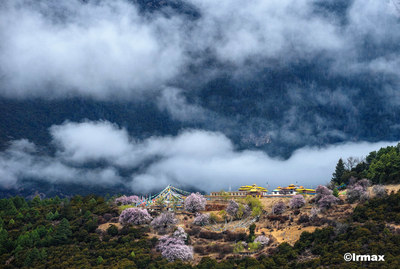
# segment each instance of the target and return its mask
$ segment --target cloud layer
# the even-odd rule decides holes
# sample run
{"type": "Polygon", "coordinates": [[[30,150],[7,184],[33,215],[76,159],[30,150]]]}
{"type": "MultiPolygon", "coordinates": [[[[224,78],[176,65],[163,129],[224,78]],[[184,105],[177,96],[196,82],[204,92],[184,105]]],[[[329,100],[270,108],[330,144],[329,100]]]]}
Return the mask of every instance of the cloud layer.
{"type": "MultiPolygon", "coordinates": [[[[330,61],[326,71],[341,74],[372,72],[390,74],[399,78],[399,57],[395,47],[400,40],[399,15],[393,3],[389,1],[358,0],[350,1],[293,0],[269,1],[255,0],[246,2],[235,0],[208,1],[192,0],[182,1],[179,11],[172,11],[168,4],[154,9],[149,13],[139,12],[144,8],[135,2],[122,0],[112,1],[59,1],[5,0],[0,7],[0,35],[3,41],[0,47],[1,96],[25,98],[34,96],[45,97],[58,97],[83,96],[98,99],[119,98],[137,98],[147,92],[157,91],[165,85],[173,85],[183,80],[182,75],[189,72],[187,67],[198,69],[211,59],[218,64],[214,67],[208,63],[206,70],[214,69],[217,73],[229,66],[234,66],[238,76],[251,74],[254,68],[289,66],[304,61],[330,61]],[[182,16],[187,5],[200,16],[182,16]],[[369,51],[364,51],[367,39],[369,51]]],[[[208,71],[202,70],[198,75],[205,82],[211,78],[208,71]]]]}
{"type": "Polygon", "coordinates": [[[184,59],[183,51],[179,49],[181,42],[176,32],[180,24],[175,18],[167,19],[158,15],[150,20],[139,16],[137,7],[125,1],[90,1],[86,4],[82,1],[38,1],[23,0],[11,1],[6,0],[0,7],[2,22],[0,26],[0,35],[3,41],[0,50],[0,68],[2,75],[1,95],[24,98],[33,96],[54,97],[82,96],[100,99],[111,98],[116,92],[119,97],[134,96],[143,91],[158,87],[176,75],[184,59]]]}
{"type": "Polygon", "coordinates": [[[2,144],[11,139],[10,146],[0,153],[0,179],[3,186],[18,186],[18,180],[36,178],[53,182],[81,182],[85,184],[120,184],[141,192],[168,183],[201,186],[207,191],[252,182],[263,184],[267,181],[272,185],[300,180],[312,185],[329,180],[334,165],[339,157],[363,155],[390,142],[368,143],[359,141],[397,141],[400,109],[400,14],[392,1],[360,0],[250,0],[189,0],[165,1],[91,0],[87,1],[5,0],[0,3],[0,97],[5,115],[0,125],[9,126],[0,130],[2,144]],[[32,138],[49,136],[54,152],[46,153],[47,145],[11,137],[32,138]],[[28,112],[28,121],[38,128],[28,128],[29,136],[20,135],[27,125],[25,116],[28,112]],[[55,100],[65,105],[62,109],[50,104],[55,100]],[[23,108],[23,112],[15,116],[18,104],[23,108]],[[275,159],[268,156],[284,156],[285,160],[275,159]],[[103,121],[79,121],[84,118],[103,121]],[[72,111],[80,104],[85,107],[72,111]],[[43,110],[50,115],[43,118],[43,110]],[[49,134],[40,132],[49,128],[49,134]]]}
{"type": "Polygon", "coordinates": [[[256,183],[264,186],[268,183],[272,187],[298,182],[311,187],[328,182],[338,159],[353,156],[357,157],[364,156],[370,152],[393,143],[386,142],[376,143],[350,143],[322,148],[303,148],[298,150],[287,160],[272,158],[261,151],[247,150],[242,151],[236,150],[232,142],[224,134],[200,130],[187,130],[176,136],[153,137],[137,142],[127,134],[126,130],[108,122],[94,122],[87,121],[79,123],[68,122],[50,128],[56,150],[54,156],[44,153],[28,140],[14,140],[7,150],[0,153],[0,183],[2,187],[10,188],[18,186],[18,180],[34,179],[60,183],[79,183],[83,185],[125,185],[131,192],[142,193],[161,188],[169,183],[184,187],[195,187],[207,191],[217,191],[221,189],[236,188],[241,185],[256,183]],[[131,171],[128,175],[120,176],[121,168],[131,171]],[[92,169],[90,164],[102,162],[92,169]]]}

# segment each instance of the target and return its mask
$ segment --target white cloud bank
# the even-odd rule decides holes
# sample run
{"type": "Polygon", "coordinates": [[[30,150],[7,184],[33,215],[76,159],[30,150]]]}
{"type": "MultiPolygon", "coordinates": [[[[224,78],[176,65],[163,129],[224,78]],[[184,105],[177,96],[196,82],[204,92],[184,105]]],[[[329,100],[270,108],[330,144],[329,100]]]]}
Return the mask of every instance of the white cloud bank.
{"type": "Polygon", "coordinates": [[[136,7],[125,1],[90,1],[86,4],[82,1],[51,1],[7,0],[0,5],[0,35],[2,42],[0,49],[1,95],[15,97],[29,97],[33,96],[54,97],[82,96],[103,99],[112,98],[116,92],[118,96],[135,96],[145,90],[156,88],[176,75],[184,59],[180,45],[179,36],[174,33],[180,22],[173,18],[167,19],[157,15],[150,21],[140,16],[136,7]]]}
{"type": "Polygon", "coordinates": [[[138,98],[148,91],[153,91],[178,80],[188,64],[195,64],[206,50],[217,58],[220,62],[233,64],[242,72],[249,69],[249,61],[260,62],[264,65],[289,64],[305,59],[311,60],[323,56],[332,60],[332,70],[344,74],[361,72],[372,69],[382,73],[389,69],[390,73],[400,77],[397,69],[400,57],[394,53],[385,54],[386,43],[400,41],[398,13],[391,1],[355,0],[343,16],[348,23],[344,24],[333,13],[319,14],[315,11],[315,6],[333,2],[325,0],[254,0],[250,1],[230,0],[188,0],[202,15],[194,21],[178,15],[163,16],[158,11],[144,16],[139,14],[137,4],[123,0],[109,1],[63,1],[3,0],[0,6],[0,39],[0,92],[2,96],[26,98],[33,97],[60,97],[81,96],[99,99],[118,98],[138,98]],[[362,60],[359,54],[367,36],[376,47],[384,51],[374,58],[362,60]]]}
{"type": "Polygon", "coordinates": [[[54,156],[40,154],[36,146],[26,140],[14,141],[6,151],[0,153],[0,184],[4,187],[15,187],[19,178],[35,178],[53,182],[70,182],[86,184],[125,184],[134,192],[146,192],[155,188],[160,188],[170,183],[177,185],[192,186],[207,191],[226,189],[230,186],[235,188],[241,185],[254,183],[265,186],[267,181],[271,187],[298,182],[303,185],[312,186],[328,183],[338,159],[353,156],[358,157],[367,155],[369,152],[396,143],[390,142],[368,143],[364,142],[333,145],[323,148],[303,148],[298,150],[287,160],[273,159],[261,151],[237,151],[227,137],[220,133],[197,130],[187,130],[174,137],[152,137],[142,141],[136,141],[129,136],[126,130],[108,122],[87,122],[77,123],[67,122],[61,125],[51,127],[50,132],[57,150],[54,156]],[[129,176],[124,178],[117,174],[120,168],[139,168],[129,176]],[[102,168],[90,169],[83,166],[94,161],[103,161],[102,168]]]}

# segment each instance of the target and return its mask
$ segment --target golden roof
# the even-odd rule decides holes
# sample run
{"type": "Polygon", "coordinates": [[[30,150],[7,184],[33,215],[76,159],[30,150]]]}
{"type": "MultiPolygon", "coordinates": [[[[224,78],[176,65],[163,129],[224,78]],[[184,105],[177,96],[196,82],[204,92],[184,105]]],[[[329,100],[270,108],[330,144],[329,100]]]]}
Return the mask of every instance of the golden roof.
{"type": "Polygon", "coordinates": [[[248,185],[240,186],[239,191],[244,191],[257,192],[261,192],[259,191],[265,192],[267,191],[266,188],[260,187],[255,184],[251,185],[252,186],[248,185]]]}

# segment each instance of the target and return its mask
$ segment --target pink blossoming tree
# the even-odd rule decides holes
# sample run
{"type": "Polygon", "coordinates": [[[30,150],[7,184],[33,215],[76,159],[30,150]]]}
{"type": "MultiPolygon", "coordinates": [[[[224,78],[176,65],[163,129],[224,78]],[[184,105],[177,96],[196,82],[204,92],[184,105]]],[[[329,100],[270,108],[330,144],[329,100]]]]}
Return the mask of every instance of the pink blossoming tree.
{"type": "Polygon", "coordinates": [[[193,222],[194,226],[195,225],[201,226],[208,225],[210,221],[210,215],[208,214],[197,214],[193,222]]]}
{"type": "Polygon", "coordinates": [[[179,228],[174,232],[172,236],[164,236],[159,239],[159,243],[157,244],[156,249],[161,252],[161,255],[169,261],[173,261],[179,259],[185,261],[193,259],[193,247],[185,245],[185,241],[187,237],[187,235],[181,227],[177,227],[179,228]]]}
{"type": "Polygon", "coordinates": [[[280,201],[278,203],[274,204],[273,209],[272,207],[272,212],[273,214],[277,214],[279,215],[283,213],[286,209],[286,206],[284,202],[280,201]]]}
{"type": "Polygon", "coordinates": [[[127,208],[121,212],[119,219],[119,222],[123,224],[131,224],[138,225],[145,224],[149,223],[152,219],[152,217],[151,217],[146,209],[134,208],[127,208]]]}
{"type": "Polygon", "coordinates": [[[305,199],[304,199],[303,195],[299,194],[292,197],[294,198],[291,199],[289,203],[291,208],[296,209],[303,207],[306,203],[305,199]]]}
{"type": "Polygon", "coordinates": [[[178,221],[175,217],[175,214],[170,212],[165,212],[167,213],[163,213],[157,217],[153,219],[153,220],[150,225],[151,225],[153,229],[157,230],[159,232],[164,232],[171,227],[175,225],[178,221]]]}
{"type": "Polygon", "coordinates": [[[194,213],[205,209],[206,201],[206,200],[203,195],[202,195],[199,193],[192,193],[185,199],[184,204],[184,209],[188,211],[194,213]]]}
{"type": "Polygon", "coordinates": [[[124,205],[135,204],[139,202],[140,202],[140,198],[137,196],[136,195],[128,196],[123,195],[115,199],[115,203],[118,204],[124,205]]]}
{"type": "Polygon", "coordinates": [[[258,242],[261,243],[262,247],[263,246],[269,245],[268,244],[270,240],[268,237],[261,235],[257,237],[256,238],[254,241],[254,242],[258,242]]]}

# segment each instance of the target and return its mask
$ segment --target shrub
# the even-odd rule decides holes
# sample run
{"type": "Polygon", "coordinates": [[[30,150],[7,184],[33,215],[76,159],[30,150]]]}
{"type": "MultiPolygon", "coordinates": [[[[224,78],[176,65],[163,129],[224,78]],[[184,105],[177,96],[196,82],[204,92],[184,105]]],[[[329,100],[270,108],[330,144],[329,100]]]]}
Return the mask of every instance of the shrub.
{"type": "Polygon", "coordinates": [[[114,225],[110,225],[108,229],[107,230],[107,234],[111,236],[115,236],[118,235],[118,228],[114,225]]]}
{"type": "Polygon", "coordinates": [[[251,207],[249,205],[245,205],[241,204],[240,203],[239,208],[237,213],[237,217],[240,218],[247,218],[252,212],[251,207]]]}
{"type": "Polygon", "coordinates": [[[152,217],[151,217],[146,209],[134,208],[129,208],[122,211],[119,218],[119,222],[123,224],[133,224],[137,225],[149,223],[152,219],[152,217]]]}
{"type": "Polygon", "coordinates": [[[257,206],[258,207],[254,207],[252,211],[251,216],[256,217],[260,216],[262,213],[262,208],[257,206]]]}
{"type": "Polygon", "coordinates": [[[252,210],[256,207],[262,208],[262,204],[260,200],[260,199],[257,198],[252,196],[247,196],[245,199],[246,204],[249,205],[251,210],[252,210]]]}
{"type": "Polygon", "coordinates": [[[292,196],[294,197],[290,200],[290,204],[289,202],[291,208],[296,209],[303,207],[306,203],[305,199],[304,198],[300,193],[299,195],[298,195],[292,196]]]}
{"type": "Polygon", "coordinates": [[[198,227],[194,227],[191,229],[187,231],[188,235],[192,236],[197,235],[199,234],[201,229],[198,227]]]}
{"type": "Polygon", "coordinates": [[[237,242],[234,247],[233,250],[234,253],[239,253],[244,251],[244,244],[243,246],[242,242],[237,242]]]}
{"type": "Polygon", "coordinates": [[[334,197],[336,196],[331,195],[327,195],[323,197],[318,201],[319,208],[323,209],[327,209],[332,207],[332,205],[337,204],[339,202],[339,198],[334,197]]]}
{"type": "Polygon", "coordinates": [[[224,254],[228,254],[233,252],[233,246],[229,245],[224,245],[220,248],[219,252],[224,254]]]}
{"type": "Polygon", "coordinates": [[[194,225],[202,226],[207,225],[210,223],[210,215],[208,214],[197,214],[195,218],[193,224],[194,222],[194,225]]]}
{"type": "Polygon", "coordinates": [[[214,213],[210,213],[210,222],[218,222],[219,221],[219,217],[214,213]]]}
{"type": "Polygon", "coordinates": [[[186,210],[193,213],[205,209],[206,201],[206,199],[199,193],[193,193],[187,197],[184,202],[184,206],[185,210],[186,210]]]}
{"type": "Polygon", "coordinates": [[[236,217],[238,212],[239,206],[239,205],[236,201],[232,200],[230,200],[228,205],[226,209],[227,214],[233,217],[236,217]]]}
{"type": "Polygon", "coordinates": [[[218,239],[222,239],[223,235],[220,233],[208,231],[201,231],[199,235],[200,238],[209,239],[213,239],[217,240],[218,239]]]}
{"type": "Polygon", "coordinates": [[[162,213],[161,215],[157,217],[151,222],[151,226],[156,230],[161,232],[165,232],[168,228],[176,224],[177,222],[177,220],[174,213],[166,212],[167,213],[162,213]]]}
{"type": "Polygon", "coordinates": [[[197,254],[204,255],[206,252],[205,247],[201,245],[197,245],[195,246],[194,247],[194,252],[199,253],[197,254]]]}
{"type": "Polygon", "coordinates": [[[349,225],[345,223],[342,223],[338,222],[337,224],[336,222],[335,230],[335,234],[336,236],[341,234],[345,234],[343,233],[347,232],[349,225]]]}
{"type": "Polygon", "coordinates": [[[308,223],[310,221],[310,217],[306,214],[304,214],[300,216],[298,222],[299,224],[304,223],[308,223]]]}
{"type": "Polygon", "coordinates": [[[274,215],[270,215],[266,217],[268,218],[267,219],[271,221],[280,221],[282,223],[286,222],[289,218],[288,216],[274,215]]]}
{"type": "Polygon", "coordinates": [[[258,242],[259,243],[263,246],[269,245],[268,244],[270,240],[268,237],[261,235],[259,236],[257,236],[255,240],[254,241],[254,242],[258,242]]]}
{"type": "Polygon", "coordinates": [[[242,232],[243,233],[238,233],[232,232],[228,230],[227,232],[226,230],[225,237],[225,241],[240,241],[245,240],[247,236],[246,233],[242,232]]]}
{"type": "Polygon", "coordinates": [[[272,213],[275,214],[279,214],[277,215],[284,213],[286,209],[286,206],[284,202],[280,201],[278,203],[274,204],[273,208],[272,209],[272,213]]]}
{"type": "Polygon", "coordinates": [[[258,250],[261,246],[261,243],[259,242],[250,242],[252,243],[248,243],[248,248],[250,251],[254,251],[258,250]]]}

